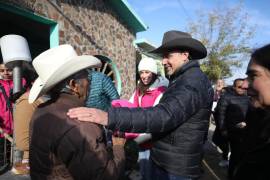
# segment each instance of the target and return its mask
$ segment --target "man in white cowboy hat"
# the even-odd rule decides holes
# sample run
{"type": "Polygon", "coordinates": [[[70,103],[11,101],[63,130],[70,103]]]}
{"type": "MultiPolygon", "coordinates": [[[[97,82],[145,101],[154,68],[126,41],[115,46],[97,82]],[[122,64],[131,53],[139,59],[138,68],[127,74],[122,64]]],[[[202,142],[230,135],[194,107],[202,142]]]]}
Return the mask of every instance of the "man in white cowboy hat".
{"type": "Polygon", "coordinates": [[[83,121],[88,121],[106,125],[109,129],[127,132],[143,132],[152,133],[153,139],[153,146],[151,150],[150,158],[153,164],[152,171],[152,177],[156,180],[179,180],[196,179],[200,177],[201,173],[201,165],[203,150],[203,146],[208,130],[209,119],[213,100],[213,90],[210,82],[206,76],[201,70],[199,64],[196,60],[205,58],[207,54],[207,50],[201,42],[191,37],[188,33],[173,30],[165,33],[163,38],[162,45],[152,52],[159,54],[163,57],[163,64],[167,73],[170,78],[170,82],[168,87],[160,101],[155,107],[149,108],[135,108],[131,109],[125,108],[110,108],[107,113],[96,109],[91,109],[82,107],[69,110],[68,115],[73,118],[83,121]]]}
{"type": "Polygon", "coordinates": [[[106,179],[110,180],[118,178],[122,171],[124,162],[124,152],[123,148],[125,140],[119,139],[113,139],[113,146],[111,151],[106,145],[102,127],[96,124],[71,120],[66,114],[69,108],[84,105],[88,92],[89,85],[87,68],[98,67],[102,63],[95,57],[86,55],[78,56],[72,46],[68,45],[62,45],[43,52],[33,60],[33,65],[39,76],[33,85],[30,91],[29,98],[30,103],[34,102],[37,98],[45,94],[50,95],[51,99],[46,102],[37,108],[32,118],[30,129],[31,140],[30,141],[30,174],[32,179],[106,179]]]}

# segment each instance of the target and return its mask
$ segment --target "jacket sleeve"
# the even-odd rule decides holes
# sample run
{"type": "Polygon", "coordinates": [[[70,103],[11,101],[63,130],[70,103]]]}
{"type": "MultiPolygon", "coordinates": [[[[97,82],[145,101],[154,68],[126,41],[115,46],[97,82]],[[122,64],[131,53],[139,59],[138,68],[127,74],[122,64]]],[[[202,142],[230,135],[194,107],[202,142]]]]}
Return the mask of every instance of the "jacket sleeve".
{"type": "Polygon", "coordinates": [[[217,106],[215,110],[215,116],[217,124],[217,127],[220,129],[218,130],[225,131],[227,129],[226,126],[225,117],[226,119],[226,112],[229,104],[228,100],[225,95],[223,97],[222,95],[217,104],[217,106]]]}
{"type": "Polygon", "coordinates": [[[129,102],[134,103],[135,92],[136,92],[135,90],[129,100],[129,102]]]}
{"type": "Polygon", "coordinates": [[[200,95],[199,90],[190,86],[186,85],[187,86],[180,86],[167,93],[165,98],[165,93],[159,103],[155,107],[143,108],[110,108],[108,112],[109,121],[108,128],[113,130],[117,130],[129,132],[133,132],[142,133],[140,132],[152,133],[169,131],[179,126],[192,116],[193,114],[197,112],[201,105],[202,104],[200,95]]]}
{"type": "Polygon", "coordinates": [[[60,139],[56,149],[57,155],[67,167],[70,173],[74,179],[102,179],[107,180],[118,179],[123,170],[124,166],[124,151],[122,146],[113,146],[113,150],[106,147],[103,139],[102,132],[98,126],[94,125],[97,128],[93,128],[93,124],[89,123],[82,123],[78,126],[70,130],[60,139]]]}
{"type": "Polygon", "coordinates": [[[113,100],[119,99],[120,98],[118,93],[113,83],[109,77],[105,76],[103,79],[103,83],[102,84],[104,93],[108,98],[110,102],[113,100]]]}
{"type": "Polygon", "coordinates": [[[159,95],[155,100],[153,106],[156,106],[159,102],[163,95],[163,93],[159,94],[159,95]]]}

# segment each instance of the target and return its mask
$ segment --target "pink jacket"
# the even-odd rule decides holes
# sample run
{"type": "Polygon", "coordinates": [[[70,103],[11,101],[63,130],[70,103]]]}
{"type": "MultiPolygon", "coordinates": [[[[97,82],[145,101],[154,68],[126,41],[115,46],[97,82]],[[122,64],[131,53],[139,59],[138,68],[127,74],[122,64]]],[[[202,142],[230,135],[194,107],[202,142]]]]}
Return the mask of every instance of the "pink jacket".
{"type": "MultiPolygon", "coordinates": [[[[2,91],[2,89],[0,89],[0,126],[4,131],[6,133],[11,135],[12,133],[13,135],[13,119],[12,110],[9,108],[13,108],[13,104],[11,104],[11,107],[8,107],[8,104],[4,95],[2,91]]],[[[13,89],[13,80],[6,80],[0,79],[0,83],[5,90],[7,96],[10,97],[10,90],[13,89]]],[[[0,138],[4,137],[1,134],[0,133],[0,138]]],[[[25,80],[23,80],[23,85],[25,84],[25,80]]]]}
{"type": "MultiPolygon", "coordinates": [[[[12,134],[13,121],[12,112],[10,108],[7,103],[6,99],[2,91],[2,89],[0,89],[0,127],[3,128],[4,131],[9,134],[12,134]]],[[[7,96],[10,97],[10,91],[13,87],[13,81],[11,80],[0,80],[0,84],[2,85],[5,90],[7,96]]],[[[1,134],[0,137],[3,137],[1,134]]],[[[11,106],[12,107],[13,107],[12,103],[11,106]]]]}
{"type": "MultiPolygon", "coordinates": [[[[138,89],[136,89],[129,102],[125,100],[116,100],[112,102],[112,106],[117,107],[127,107],[131,108],[138,107],[150,107],[154,106],[158,103],[162,96],[168,85],[168,81],[167,79],[163,77],[159,77],[151,86],[143,96],[139,95],[138,89]]],[[[136,138],[141,134],[135,133],[125,133],[125,137],[128,139],[132,139],[136,138]]],[[[149,144],[148,143],[144,143],[143,145],[142,143],[142,147],[146,148],[150,148],[149,144]]]]}
{"type": "Polygon", "coordinates": [[[168,85],[168,81],[167,79],[163,77],[159,77],[150,87],[146,92],[144,95],[140,95],[138,89],[136,89],[130,100],[130,102],[134,104],[137,107],[150,107],[154,106],[158,103],[162,96],[168,85]]]}

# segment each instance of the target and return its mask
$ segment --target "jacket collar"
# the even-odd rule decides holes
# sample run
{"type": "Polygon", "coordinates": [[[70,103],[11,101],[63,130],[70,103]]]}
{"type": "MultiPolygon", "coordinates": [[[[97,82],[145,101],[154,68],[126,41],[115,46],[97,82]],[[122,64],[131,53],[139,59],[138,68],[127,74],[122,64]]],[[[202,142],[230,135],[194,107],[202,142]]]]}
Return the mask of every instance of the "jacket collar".
{"type": "Polygon", "coordinates": [[[54,97],[53,97],[46,99],[46,105],[52,103],[56,102],[60,102],[66,104],[70,104],[68,103],[78,106],[83,106],[85,105],[85,101],[81,99],[80,99],[75,95],[65,92],[61,92],[60,94],[54,97]]]}
{"type": "Polygon", "coordinates": [[[190,60],[189,62],[184,65],[177,71],[171,76],[170,75],[170,80],[172,81],[185,72],[189,69],[195,67],[200,67],[198,61],[190,60]]]}
{"type": "Polygon", "coordinates": [[[155,89],[159,87],[163,87],[161,86],[167,87],[169,83],[169,82],[166,77],[158,76],[158,77],[155,81],[149,88],[149,90],[151,90],[155,89]]]}

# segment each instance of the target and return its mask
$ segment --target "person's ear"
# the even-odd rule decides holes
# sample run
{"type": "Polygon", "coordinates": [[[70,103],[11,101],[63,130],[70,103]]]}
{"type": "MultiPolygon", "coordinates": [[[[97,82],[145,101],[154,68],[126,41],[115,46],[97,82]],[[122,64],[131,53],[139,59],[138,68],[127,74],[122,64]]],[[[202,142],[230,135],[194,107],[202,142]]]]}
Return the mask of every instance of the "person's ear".
{"type": "Polygon", "coordinates": [[[183,55],[186,57],[184,61],[188,62],[189,60],[189,52],[185,51],[184,53],[183,51],[183,55]]]}
{"type": "Polygon", "coordinates": [[[71,79],[69,82],[69,86],[73,93],[74,92],[76,95],[79,91],[79,89],[78,85],[74,79],[71,79]]]}

